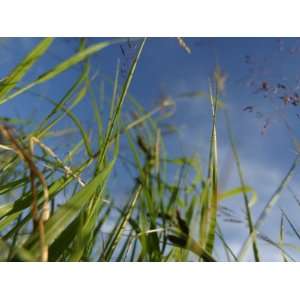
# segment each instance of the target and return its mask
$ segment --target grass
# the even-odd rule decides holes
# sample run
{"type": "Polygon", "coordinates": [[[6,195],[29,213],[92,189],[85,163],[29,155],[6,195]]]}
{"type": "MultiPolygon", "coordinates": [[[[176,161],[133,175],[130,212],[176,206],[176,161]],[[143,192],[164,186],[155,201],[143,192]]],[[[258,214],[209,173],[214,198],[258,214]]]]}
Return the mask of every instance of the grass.
{"type": "MultiPolygon", "coordinates": [[[[300,238],[297,229],[290,217],[283,211],[279,231],[279,243],[258,233],[262,223],[266,221],[297,165],[298,157],[255,221],[252,211],[256,198],[255,190],[247,185],[226,106],[221,100],[227,77],[217,65],[207,93],[189,93],[187,95],[203,97],[210,101],[211,127],[208,168],[206,176],[197,156],[171,158],[168,154],[164,141],[162,120],[171,114],[176,103],[172,98],[165,98],[151,110],[147,112],[129,92],[147,44],[146,39],[136,39],[137,46],[124,79],[120,76],[120,63],[117,67],[114,80],[107,80],[105,84],[111,88],[110,102],[99,99],[94,83],[94,76],[91,72],[90,57],[104,50],[108,51],[112,45],[125,43],[122,39],[109,40],[88,46],[85,39],[79,39],[79,49],[71,56],[26,84],[22,81],[47,52],[53,42],[52,37],[41,40],[3,80],[0,87],[0,105],[30,92],[54,107],[39,122],[31,124],[30,128],[23,125],[26,120],[4,118],[0,126],[1,139],[0,212],[0,261],[207,261],[212,262],[226,259],[230,261],[244,261],[251,247],[254,261],[262,261],[259,239],[266,241],[278,250],[284,262],[295,260],[288,253],[289,248],[300,249],[284,242],[285,222],[293,231],[295,237],[300,238]],[[224,235],[218,219],[223,201],[234,196],[243,200],[246,213],[244,222],[248,229],[247,237],[239,252],[234,251],[224,235]],[[219,114],[225,112],[228,136],[241,185],[221,193],[219,171],[217,122],[219,114]],[[47,95],[41,95],[34,91],[35,87],[53,79],[74,66],[79,66],[81,71],[78,77],[58,101],[47,95]],[[71,126],[76,130],[77,142],[69,144],[65,158],[56,139],[48,137],[58,132],[57,127],[67,119],[70,126],[61,129],[63,135],[71,126]],[[89,131],[74,109],[84,102],[92,107],[95,126],[89,131]],[[127,187],[131,190],[122,196],[122,202],[118,198],[118,190],[110,188],[121,165],[127,171],[128,177],[123,171],[124,182],[130,181],[127,187]],[[124,112],[124,108],[130,108],[133,113],[130,118],[124,112]],[[220,258],[220,250],[225,254],[220,258]]],[[[179,44],[187,53],[191,51],[182,38],[178,40],[179,44]]]]}

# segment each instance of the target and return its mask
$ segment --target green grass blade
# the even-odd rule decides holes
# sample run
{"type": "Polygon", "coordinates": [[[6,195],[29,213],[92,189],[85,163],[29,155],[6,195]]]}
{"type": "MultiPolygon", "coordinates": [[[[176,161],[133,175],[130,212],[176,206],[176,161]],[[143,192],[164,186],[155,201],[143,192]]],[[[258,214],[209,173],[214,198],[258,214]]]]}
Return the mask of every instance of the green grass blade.
{"type": "MultiPolygon", "coordinates": [[[[114,164],[113,160],[105,169],[83,188],[70,199],[56,211],[54,215],[50,218],[46,225],[45,237],[48,245],[51,245],[59,236],[64,230],[78,215],[82,210],[89,202],[92,196],[98,187],[105,185],[107,178],[111,172],[114,164]]],[[[38,235],[35,235],[32,239],[32,241],[28,242],[31,246],[32,253],[38,254],[39,250],[39,244],[38,235]]]]}
{"type": "Polygon", "coordinates": [[[34,87],[47,81],[52,79],[62,73],[69,69],[75,65],[83,61],[92,55],[111,45],[124,41],[124,39],[119,39],[121,40],[116,40],[101,42],[93,45],[87,48],[82,49],[72,56],[64,61],[57,65],[53,68],[37,77],[35,80],[21,88],[17,91],[8,95],[8,96],[4,97],[0,100],[0,104],[2,104],[29,90],[34,87]]]}
{"type": "Polygon", "coordinates": [[[251,192],[252,194],[252,196],[249,201],[249,207],[251,207],[256,203],[257,199],[257,194],[255,190],[249,186],[244,186],[246,187],[237,187],[229,190],[220,194],[219,195],[218,200],[219,198],[219,201],[234,197],[244,193],[248,193],[251,192]]]}
{"type": "Polygon", "coordinates": [[[224,111],[225,117],[225,121],[229,138],[236,165],[237,167],[238,173],[240,180],[241,185],[243,189],[244,204],[246,209],[246,213],[249,230],[249,235],[253,236],[252,237],[252,246],[254,257],[256,262],[260,261],[258,247],[256,241],[255,229],[254,228],[252,217],[250,205],[250,200],[249,202],[248,196],[245,190],[246,186],[243,174],[239,157],[233,137],[233,134],[231,129],[229,117],[227,112],[226,110],[224,111]]]}
{"type": "Polygon", "coordinates": [[[274,206],[279,198],[282,191],[286,186],[292,175],[298,163],[299,159],[298,155],[294,161],[288,172],[281,182],[280,184],[271,197],[262,211],[257,220],[254,226],[254,230],[253,231],[248,237],[244,243],[240,251],[238,256],[238,260],[241,261],[244,257],[245,256],[249,246],[253,240],[253,237],[255,237],[256,233],[259,229],[274,206]]]}
{"type": "Polygon", "coordinates": [[[104,160],[106,152],[110,142],[116,121],[120,115],[121,109],[128,91],[130,85],[134,75],[136,67],[142,52],[146,39],[144,39],[141,44],[135,57],[132,63],[127,77],[123,86],[119,100],[116,106],[114,114],[111,116],[108,127],[105,140],[101,148],[100,153],[95,154],[99,156],[99,165],[101,166],[104,160]]]}
{"type": "Polygon", "coordinates": [[[217,137],[216,120],[217,106],[216,108],[217,101],[217,97],[213,98],[212,92],[210,92],[211,105],[212,109],[212,127],[211,138],[210,151],[209,164],[208,177],[211,182],[211,190],[209,204],[208,208],[209,218],[209,228],[207,234],[207,239],[205,247],[206,251],[211,255],[213,250],[215,239],[215,234],[217,221],[218,199],[218,168],[217,145],[217,137]]]}
{"type": "MultiPolygon", "coordinates": [[[[40,138],[49,130],[61,119],[63,118],[64,114],[62,114],[59,116],[49,124],[47,125],[48,122],[56,113],[60,111],[71,98],[77,89],[83,82],[87,80],[89,73],[89,69],[88,65],[85,64],[82,72],[79,77],[65,94],[59,102],[57,103],[53,100],[48,97],[41,97],[48,101],[52,104],[56,105],[55,106],[47,116],[42,120],[41,124],[36,127],[38,128],[33,134],[33,135],[39,138],[40,138]]],[[[86,86],[84,86],[77,94],[77,96],[73,99],[71,107],[73,108],[76,104],[78,104],[85,95],[86,93],[86,86]]]]}
{"type": "Polygon", "coordinates": [[[111,258],[122,235],[135,207],[137,201],[139,197],[142,190],[142,186],[140,184],[137,188],[135,193],[126,206],[126,207],[122,216],[113,231],[102,254],[100,258],[101,261],[109,261],[111,258]]]}
{"type": "Polygon", "coordinates": [[[23,60],[22,62],[18,64],[6,78],[1,82],[0,87],[0,103],[4,103],[5,102],[4,98],[11,90],[15,88],[18,82],[20,82],[25,75],[33,66],[39,59],[45,53],[52,43],[53,42],[53,38],[44,38],[23,60]]]}

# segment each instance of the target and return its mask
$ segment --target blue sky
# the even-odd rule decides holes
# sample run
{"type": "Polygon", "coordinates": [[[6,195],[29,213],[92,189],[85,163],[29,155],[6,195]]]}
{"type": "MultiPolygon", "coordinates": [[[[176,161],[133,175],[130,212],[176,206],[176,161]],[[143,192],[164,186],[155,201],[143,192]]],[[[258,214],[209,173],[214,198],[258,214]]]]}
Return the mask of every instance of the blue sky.
{"type": "MultiPolygon", "coordinates": [[[[180,142],[172,136],[167,139],[168,151],[173,155],[197,153],[205,165],[208,152],[208,139],[210,132],[210,114],[208,102],[202,98],[189,99],[176,97],[181,93],[193,91],[208,92],[208,78],[212,75],[215,65],[219,64],[228,76],[223,98],[228,108],[234,133],[247,183],[256,189],[259,199],[254,208],[254,216],[258,216],[262,208],[287,172],[295,156],[291,135],[283,121],[283,116],[292,129],[296,138],[299,134],[300,119],[297,115],[299,108],[291,103],[284,104],[283,96],[295,96],[298,90],[298,81],[300,77],[300,39],[259,38],[186,38],[186,42],[193,52],[188,55],[178,44],[175,38],[154,38],[148,40],[137,69],[130,91],[147,109],[153,108],[164,93],[176,100],[176,111],[168,123],[176,124],[179,131],[180,142]],[[268,126],[263,135],[262,131],[267,119],[268,126]]],[[[52,106],[27,93],[1,106],[1,116],[19,116],[41,119],[52,106]]],[[[1,39],[0,48],[0,77],[5,76],[8,72],[39,40],[30,38],[1,39]]],[[[126,67],[132,51],[125,44],[127,59],[122,53],[121,48],[117,45],[104,50],[92,58],[93,73],[113,78],[118,58],[122,68],[126,67]]],[[[29,76],[25,78],[25,82],[53,66],[74,52],[77,46],[76,39],[60,39],[56,40],[47,53],[29,76]]],[[[237,186],[238,180],[234,167],[230,172],[227,162],[232,160],[223,117],[221,112],[218,122],[220,161],[221,172],[226,178],[227,188],[237,186]]],[[[55,99],[61,97],[81,70],[75,67],[58,78],[38,87],[36,91],[50,96],[55,99]]],[[[280,210],[276,207],[263,228],[263,232],[278,240],[280,210]]],[[[285,192],[279,202],[281,207],[286,210],[293,221],[297,220],[299,208],[289,192],[285,192]]],[[[239,225],[224,223],[224,227],[229,240],[239,248],[246,232],[240,229],[239,225]]],[[[90,119],[91,108],[83,103],[77,110],[81,118],[92,126],[90,119]]],[[[227,205],[237,210],[237,215],[242,218],[243,205],[239,199],[228,200],[227,205]]],[[[290,184],[296,194],[300,195],[300,189],[298,185],[299,171],[296,171],[295,177],[290,184]]],[[[269,248],[265,260],[276,260],[277,254],[269,248]]],[[[93,43],[104,39],[92,38],[88,43],[93,43]]],[[[110,86],[105,85],[104,90],[109,93],[110,86]]],[[[126,189],[126,183],[121,187],[126,189]]]]}

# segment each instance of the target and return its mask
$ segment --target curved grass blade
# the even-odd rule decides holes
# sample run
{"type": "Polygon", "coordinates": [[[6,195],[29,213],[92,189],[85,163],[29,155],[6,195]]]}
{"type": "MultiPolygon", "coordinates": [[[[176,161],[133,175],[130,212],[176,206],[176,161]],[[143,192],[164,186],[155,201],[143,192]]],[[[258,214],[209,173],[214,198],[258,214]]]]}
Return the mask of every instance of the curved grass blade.
{"type": "Polygon", "coordinates": [[[246,186],[244,187],[240,187],[234,188],[220,194],[218,198],[220,202],[220,200],[224,200],[228,198],[231,198],[243,193],[247,193],[251,192],[252,193],[252,197],[250,199],[249,203],[249,207],[251,207],[256,203],[257,199],[257,194],[254,189],[253,190],[250,186],[246,186]]]}
{"type": "Polygon", "coordinates": [[[55,77],[69,69],[73,66],[83,61],[92,55],[111,45],[125,41],[122,39],[116,39],[118,40],[107,41],[98,43],[91,46],[83,49],[78,52],[72,56],[36,78],[35,80],[21,88],[17,91],[8,95],[8,96],[4,97],[0,100],[0,104],[2,104],[29,90],[34,87],[47,81],[55,77]]]}
{"type": "MultiPolygon", "coordinates": [[[[37,126],[38,129],[31,133],[38,138],[40,138],[46,134],[46,132],[50,130],[59,120],[63,118],[64,114],[63,113],[47,125],[47,123],[55,114],[61,110],[74,94],[76,90],[82,83],[88,79],[89,71],[89,65],[85,64],[82,72],[79,77],[58,103],[46,96],[38,95],[43,98],[50,102],[51,104],[55,104],[55,106],[47,116],[43,120],[39,126],[37,126]]],[[[71,108],[73,108],[82,100],[86,93],[86,85],[77,93],[77,96],[72,100],[71,108]]]]}
{"type": "Polygon", "coordinates": [[[18,82],[20,82],[25,75],[39,59],[45,53],[52,43],[53,42],[53,38],[44,38],[23,60],[22,62],[18,64],[10,74],[1,82],[0,87],[0,103],[4,103],[5,101],[5,96],[13,89],[14,89],[18,82]]]}

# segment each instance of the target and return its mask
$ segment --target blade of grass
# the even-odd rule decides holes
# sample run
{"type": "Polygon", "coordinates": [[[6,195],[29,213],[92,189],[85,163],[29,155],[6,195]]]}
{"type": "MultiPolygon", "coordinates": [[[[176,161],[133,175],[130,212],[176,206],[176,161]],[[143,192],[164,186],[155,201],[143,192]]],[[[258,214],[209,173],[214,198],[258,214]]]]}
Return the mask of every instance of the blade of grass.
{"type": "MultiPolygon", "coordinates": [[[[90,200],[91,197],[99,186],[105,185],[107,178],[111,172],[112,169],[115,162],[113,160],[104,170],[76,194],[57,210],[53,216],[49,220],[46,224],[45,229],[45,237],[48,245],[51,245],[55,240],[64,230],[77,216],[90,200]]],[[[36,254],[39,249],[37,237],[35,234],[27,243],[31,245],[31,252],[36,254]]]]}
{"type": "Polygon", "coordinates": [[[6,78],[1,82],[0,87],[0,100],[1,98],[0,103],[4,103],[5,96],[10,92],[25,75],[33,66],[39,59],[45,53],[52,43],[53,42],[53,38],[44,38],[23,60],[22,62],[18,64],[6,78]]]}
{"type": "Polygon", "coordinates": [[[219,201],[222,200],[224,200],[228,198],[231,198],[243,193],[247,193],[251,192],[252,194],[252,196],[250,200],[249,201],[249,207],[251,207],[256,203],[257,199],[257,194],[254,189],[253,190],[250,186],[246,186],[244,187],[240,187],[234,188],[220,194],[219,197],[219,201]]]}
{"type": "Polygon", "coordinates": [[[233,137],[233,135],[227,110],[224,110],[225,118],[225,122],[229,138],[236,165],[237,168],[241,186],[243,189],[244,204],[246,209],[246,214],[248,225],[249,230],[249,234],[252,238],[252,246],[254,257],[256,262],[260,261],[259,252],[256,241],[256,237],[254,231],[255,231],[253,223],[250,205],[250,200],[249,202],[248,196],[245,190],[246,186],[243,174],[239,157],[233,137]]]}
{"type": "Polygon", "coordinates": [[[211,195],[209,203],[208,211],[209,215],[209,226],[207,235],[207,239],[205,247],[206,251],[210,254],[212,254],[215,238],[215,234],[217,221],[218,199],[218,169],[217,146],[217,131],[216,127],[217,105],[217,96],[214,100],[213,95],[211,90],[210,93],[210,97],[212,113],[212,129],[210,141],[210,151],[209,164],[208,177],[211,181],[211,195]]]}
{"type": "Polygon", "coordinates": [[[122,233],[123,233],[128,222],[132,214],[138,199],[142,190],[142,186],[140,184],[137,188],[135,193],[126,206],[127,207],[123,210],[124,212],[119,221],[118,221],[109,238],[104,249],[104,250],[99,259],[101,261],[109,261],[111,258],[121,237],[122,233]]]}
{"type": "Polygon", "coordinates": [[[57,65],[53,68],[37,77],[37,78],[30,83],[24,86],[17,91],[8,95],[8,96],[4,97],[0,100],[0,104],[2,104],[29,90],[36,86],[45,82],[55,77],[64,72],[73,66],[83,61],[90,56],[100,51],[105,48],[114,44],[124,42],[124,39],[116,39],[118,40],[107,41],[98,43],[83,49],[79,51],[75,54],[69,58],[57,65]]]}
{"type": "Polygon", "coordinates": [[[248,249],[249,245],[253,239],[257,232],[276,203],[279,198],[282,191],[287,185],[297,165],[299,160],[299,156],[296,156],[295,161],[294,159],[293,163],[288,172],[281,182],[278,187],[273,194],[270,199],[265,206],[258,218],[253,228],[253,230],[244,243],[239,253],[238,258],[239,261],[243,259],[248,249]]]}

